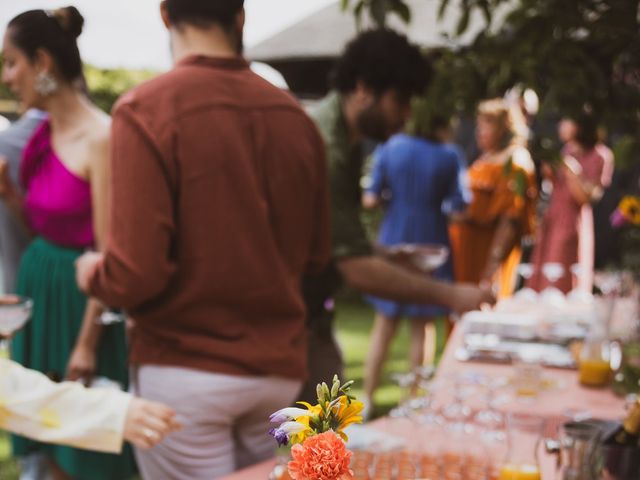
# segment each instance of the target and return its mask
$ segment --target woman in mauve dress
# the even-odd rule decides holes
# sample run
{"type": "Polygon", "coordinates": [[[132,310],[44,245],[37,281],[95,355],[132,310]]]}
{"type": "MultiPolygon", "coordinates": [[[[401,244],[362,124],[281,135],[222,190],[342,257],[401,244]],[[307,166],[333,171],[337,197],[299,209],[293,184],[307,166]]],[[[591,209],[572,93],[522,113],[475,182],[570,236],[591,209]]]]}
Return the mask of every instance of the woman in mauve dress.
{"type": "MultiPolygon", "coordinates": [[[[605,160],[597,147],[598,143],[597,123],[591,115],[584,114],[571,120],[576,129],[574,135],[566,137],[568,141],[563,149],[564,160],[553,175],[553,191],[537,237],[531,261],[535,268],[534,274],[528,282],[529,287],[540,291],[551,284],[543,273],[544,263],[560,263],[564,268],[564,276],[552,284],[565,293],[569,292],[573,287],[571,267],[579,261],[579,245],[590,245],[590,255],[593,256],[594,234],[591,207],[591,203],[600,198],[603,191],[603,170],[605,166],[605,160]],[[585,210],[586,216],[592,220],[586,226],[584,222],[585,210]]],[[[567,135],[566,131],[570,126],[566,123],[560,123],[560,136],[567,135]]],[[[588,276],[590,272],[581,272],[588,276]]]]}

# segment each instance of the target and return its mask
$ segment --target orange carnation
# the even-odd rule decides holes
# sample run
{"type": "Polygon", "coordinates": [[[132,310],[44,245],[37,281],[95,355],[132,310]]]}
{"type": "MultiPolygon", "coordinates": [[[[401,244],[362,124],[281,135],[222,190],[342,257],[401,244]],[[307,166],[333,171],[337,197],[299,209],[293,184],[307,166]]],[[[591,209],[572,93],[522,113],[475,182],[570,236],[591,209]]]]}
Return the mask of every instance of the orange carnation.
{"type": "Polygon", "coordinates": [[[293,480],[353,480],[353,473],[349,468],[352,453],[346,447],[340,437],[334,431],[329,431],[308,438],[301,444],[293,445],[291,452],[293,459],[288,465],[288,471],[293,480]]]}

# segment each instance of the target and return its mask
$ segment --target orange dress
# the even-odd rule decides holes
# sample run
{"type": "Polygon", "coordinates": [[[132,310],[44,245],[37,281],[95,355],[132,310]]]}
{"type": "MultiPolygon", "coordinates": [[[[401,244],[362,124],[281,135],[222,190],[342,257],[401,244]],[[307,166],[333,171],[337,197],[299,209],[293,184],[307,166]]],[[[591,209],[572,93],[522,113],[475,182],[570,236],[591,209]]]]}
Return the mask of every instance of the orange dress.
{"type": "Polygon", "coordinates": [[[500,220],[504,215],[515,220],[518,226],[518,237],[513,248],[499,269],[494,280],[500,284],[500,297],[511,295],[514,287],[517,267],[521,259],[520,239],[524,236],[532,233],[535,216],[535,200],[537,193],[534,175],[510,160],[505,163],[497,163],[479,159],[469,168],[469,186],[474,196],[468,210],[468,219],[463,222],[453,223],[450,227],[450,236],[456,281],[463,282],[478,283],[488,261],[492,244],[500,220]]]}

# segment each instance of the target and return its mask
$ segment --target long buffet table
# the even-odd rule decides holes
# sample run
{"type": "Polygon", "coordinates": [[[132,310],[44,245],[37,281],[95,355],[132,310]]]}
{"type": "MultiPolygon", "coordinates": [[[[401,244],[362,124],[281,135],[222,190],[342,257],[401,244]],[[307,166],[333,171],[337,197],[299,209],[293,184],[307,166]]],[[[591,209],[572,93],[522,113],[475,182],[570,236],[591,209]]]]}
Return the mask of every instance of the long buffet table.
{"type": "MultiPolygon", "coordinates": [[[[506,412],[514,412],[533,413],[547,420],[549,425],[557,425],[570,412],[589,413],[592,417],[608,420],[619,420],[624,414],[624,400],[616,396],[608,389],[590,389],[579,385],[576,371],[544,368],[544,377],[552,382],[557,386],[549,391],[544,391],[537,397],[526,402],[512,401],[499,408],[506,412]]],[[[455,359],[455,352],[463,343],[463,330],[459,326],[454,329],[435,378],[449,378],[458,373],[473,371],[487,376],[498,377],[512,376],[513,367],[508,365],[462,362],[455,359]]],[[[275,464],[275,460],[269,460],[237,472],[224,478],[223,480],[266,480],[275,464]]],[[[541,460],[542,480],[554,480],[555,458],[543,453],[541,460]]],[[[369,426],[387,432],[401,429],[393,429],[394,419],[386,418],[371,422],[369,426]]],[[[436,402],[446,402],[447,398],[437,398],[447,394],[435,392],[436,402]]]]}

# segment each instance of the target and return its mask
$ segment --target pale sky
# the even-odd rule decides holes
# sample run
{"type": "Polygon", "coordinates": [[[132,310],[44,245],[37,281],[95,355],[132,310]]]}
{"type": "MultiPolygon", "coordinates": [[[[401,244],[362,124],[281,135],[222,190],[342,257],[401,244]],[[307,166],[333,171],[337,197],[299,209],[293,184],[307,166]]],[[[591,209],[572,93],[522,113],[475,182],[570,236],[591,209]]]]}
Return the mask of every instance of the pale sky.
{"type": "MultiPolygon", "coordinates": [[[[79,42],[82,57],[85,62],[104,68],[124,67],[129,68],[150,68],[162,71],[170,67],[168,36],[161,22],[158,9],[159,0],[0,0],[0,32],[4,32],[5,24],[17,14],[23,11],[36,8],[54,9],[61,6],[72,5],[76,6],[85,18],[85,26],[79,42]]],[[[245,0],[246,16],[245,45],[251,46],[336,0],[245,0]]]]}

